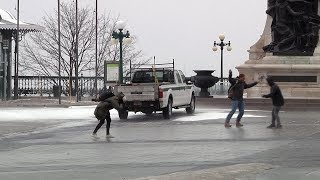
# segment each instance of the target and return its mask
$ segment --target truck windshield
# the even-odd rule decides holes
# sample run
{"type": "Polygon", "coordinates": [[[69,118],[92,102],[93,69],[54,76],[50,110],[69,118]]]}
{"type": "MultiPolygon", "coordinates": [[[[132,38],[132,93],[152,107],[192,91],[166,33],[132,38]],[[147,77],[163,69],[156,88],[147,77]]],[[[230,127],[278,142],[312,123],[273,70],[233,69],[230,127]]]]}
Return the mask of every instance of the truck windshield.
{"type": "Polygon", "coordinates": [[[155,71],[149,70],[151,71],[136,71],[132,79],[132,83],[149,83],[156,82],[156,78],[158,82],[173,82],[172,73],[173,72],[169,71],[158,70],[154,72],[155,71]]]}

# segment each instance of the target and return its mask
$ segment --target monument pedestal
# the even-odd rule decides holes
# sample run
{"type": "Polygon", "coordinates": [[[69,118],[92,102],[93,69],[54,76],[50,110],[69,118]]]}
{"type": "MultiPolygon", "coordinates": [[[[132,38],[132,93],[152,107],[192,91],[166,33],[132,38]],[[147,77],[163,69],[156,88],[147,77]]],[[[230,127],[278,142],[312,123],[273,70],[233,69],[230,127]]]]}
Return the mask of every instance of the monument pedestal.
{"type": "MultiPolygon", "coordinates": [[[[281,88],[284,96],[286,97],[299,98],[320,98],[320,56],[267,56],[258,61],[251,60],[247,61],[244,65],[237,67],[240,73],[246,74],[247,81],[257,81],[261,76],[265,77],[272,76],[281,88]]],[[[262,94],[270,93],[270,88],[264,80],[255,87],[247,90],[247,97],[261,97],[262,94]]]]}
{"type": "MultiPolygon", "coordinates": [[[[271,28],[272,18],[268,16],[264,31],[261,37],[256,44],[251,47],[249,51],[249,60],[242,65],[237,67],[238,71],[246,75],[246,82],[258,81],[261,76],[265,77],[272,76],[280,87],[284,96],[288,98],[320,98],[320,47],[319,42],[313,56],[276,56],[271,53],[264,53],[263,47],[267,45],[272,41],[271,28]]],[[[247,97],[261,97],[262,94],[266,94],[270,92],[270,88],[265,80],[256,86],[247,90],[247,97]]]]}

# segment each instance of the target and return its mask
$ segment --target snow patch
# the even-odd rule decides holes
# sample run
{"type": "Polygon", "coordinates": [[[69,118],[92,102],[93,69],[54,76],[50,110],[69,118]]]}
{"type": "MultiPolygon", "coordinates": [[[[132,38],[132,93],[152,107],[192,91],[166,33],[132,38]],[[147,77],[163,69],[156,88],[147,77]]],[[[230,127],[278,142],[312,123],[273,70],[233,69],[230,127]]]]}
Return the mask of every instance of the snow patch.
{"type": "MultiPolygon", "coordinates": [[[[50,122],[72,120],[86,120],[95,119],[93,112],[94,113],[95,106],[72,106],[68,108],[12,108],[0,109],[0,115],[1,113],[0,121],[6,121],[35,122],[46,122],[50,121],[50,122]]],[[[112,116],[117,116],[117,111],[115,110],[111,110],[110,112],[112,116]]]]}

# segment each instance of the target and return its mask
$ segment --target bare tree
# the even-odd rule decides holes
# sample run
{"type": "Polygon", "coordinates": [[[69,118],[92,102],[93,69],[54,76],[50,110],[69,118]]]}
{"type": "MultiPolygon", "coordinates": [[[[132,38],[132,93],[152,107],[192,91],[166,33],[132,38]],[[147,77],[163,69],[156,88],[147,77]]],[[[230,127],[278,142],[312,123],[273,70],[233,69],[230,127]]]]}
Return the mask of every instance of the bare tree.
{"type": "MultiPolygon", "coordinates": [[[[95,22],[94,9],[86,7],[86,8],[79,9],[78,18],[78,35],[79,39],[78,50],[78,68],[75,68],[76,64],[75,59],[76,38],[75,5],[71,3],[61,3],[61,41],[62,65],[61,72],[62,76],[67,76],[71,77],[76,74],[95,74],[95,22]],[[78,72],[74,71],[78,69],[78,72]]],[[[41,25],[45,27],[45,31],[40,33],[31,34],[26,37],[27,38],[22,45],[22,49],[20,66],[23,68],[23,74],[27,75],[31,73],[41,76],[58,76],[58,39],[57,10],[55,13],[51,15],[46,15],[43,19],[41,25]]],[[[113,61],[119,59],[119,45],[111,45],[112,33],[115,29],[115,23],[119,18],[114,18],[109,14],[102,14],[98,19],[98,76],[103,75],[103,61],[113,61]]],[[[144,57],[141,50],[136,50],[135,41],[128,45],[124,45],[124,65],[127,66],[128,62],[131,61],[137,64],[143,64],[149,61],[144,57]]],[[[126,70],[124,74],[128,74],[126,70]]]]}

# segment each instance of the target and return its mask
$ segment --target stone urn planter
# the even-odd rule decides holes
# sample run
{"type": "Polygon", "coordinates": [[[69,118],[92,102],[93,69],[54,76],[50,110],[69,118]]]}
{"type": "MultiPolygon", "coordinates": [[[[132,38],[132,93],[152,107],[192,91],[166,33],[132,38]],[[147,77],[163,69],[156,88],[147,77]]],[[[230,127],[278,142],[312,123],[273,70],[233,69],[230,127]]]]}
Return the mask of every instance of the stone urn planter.
{"type": "Polygon", "coordinates": [[[200,97],[210,97],[210,92],[209,94],[208,88],[209,88],[215,85],[219,80],[219,78],[214,76],[212,76],[212,72],[213,74],[214,70],[194,70],[194,72],[198,75],[190,77],[192,82],[193,82],[195,86],[201,88],[201,92],[199,94],[200,97]]]}

